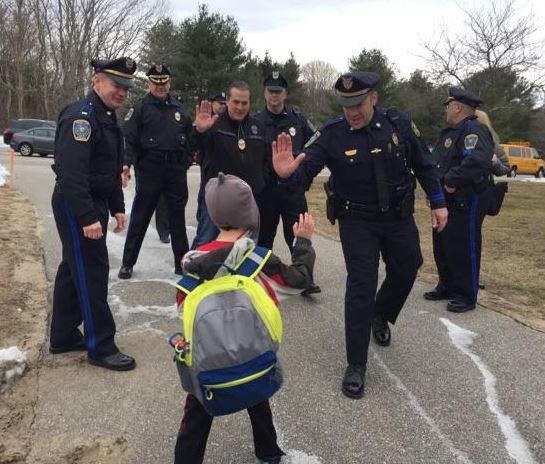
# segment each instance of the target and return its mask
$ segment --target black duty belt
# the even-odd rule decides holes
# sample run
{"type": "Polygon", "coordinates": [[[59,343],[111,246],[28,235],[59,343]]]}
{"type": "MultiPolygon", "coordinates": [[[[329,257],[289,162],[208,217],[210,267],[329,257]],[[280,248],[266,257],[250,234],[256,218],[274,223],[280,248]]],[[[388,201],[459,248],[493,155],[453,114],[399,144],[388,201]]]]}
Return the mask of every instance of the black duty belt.
{"type": "Polygon", "coordinates": [[[175,163],[184,161],[184,153],[176,151],[147,150],[142,153],[142,159],[151,159],[159,161],[162,161],[166,163],[175,163]]]}
{"type": "Polygon", "coordinates": [[[372,205],[355,202],[348,200],[341,200],[339,215],[347,214],[364,219],[377,220],[390,220],[397,219],[399,216],[396,210],[388,208],[383,212],[377,205],[372,205]]]}

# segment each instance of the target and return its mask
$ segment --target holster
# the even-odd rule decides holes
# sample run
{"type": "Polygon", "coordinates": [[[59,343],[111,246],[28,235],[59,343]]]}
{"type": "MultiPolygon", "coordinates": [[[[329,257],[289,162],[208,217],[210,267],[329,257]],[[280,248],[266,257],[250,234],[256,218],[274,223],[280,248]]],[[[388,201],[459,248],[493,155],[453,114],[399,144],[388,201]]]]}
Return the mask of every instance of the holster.
{"type": "Polygon", "coordinates": [[[338,216],[338,208],[339,202],[334,193],[330,188],[329,180],[323,183],[324,189],[326,193],[326,217],[333,226],[338,216]]]}

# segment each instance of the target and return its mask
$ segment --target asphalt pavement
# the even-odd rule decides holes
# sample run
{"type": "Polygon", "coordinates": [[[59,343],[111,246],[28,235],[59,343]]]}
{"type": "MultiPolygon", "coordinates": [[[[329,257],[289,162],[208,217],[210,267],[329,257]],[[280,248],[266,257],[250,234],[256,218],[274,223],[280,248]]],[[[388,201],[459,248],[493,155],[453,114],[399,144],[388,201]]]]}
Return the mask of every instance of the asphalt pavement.
{"type": "MultiPolygon", "coordinates": [[[[341,395],[340,384],[345,365],[343,309],[345,274],[340,243],[316,235],[313,241],[317,252],[315,279],[324,291],[313,298],[296,297],[283,305],[285,340],[281,348],[286,380],[283,388],[271,401],[280,442],[290,464],[423,463],[545,463],[545,334],[537,332],[483,307],[466,314],[446,313],[444,303],[424,301],[421,294],[429,288],[417,282],[394,329],[391,347],[371,346],[365,398],[353,401],[341,395]]],[[[35,453],[47,452],[53,442],[57,449],[68,449],[81,441],[104,437],[128,441],[129,455],[122,463],[151,464],[172,462],[174,444],[182,413],[184,399],[166,339],[179,328],[172,284],[175,280],[170,246],[160,243],[156,231],[150,226],[132,280],[123,282],[117,278],[125,235],[109,233],[110,267],[110,302],[118,327],[118,345],[137,360],[137,370],[120,374],[88,365],[81,354],[45,355],[39,378],[39,398],[33,430],[35,453]]],[[[49,202],[53,183],[52,158],[16,157],[13,180],[16,187],[30,198],[39,216],[47,277],[51,283],[60,259],[60,247],[49,202]]],[[[215,419],[209,441],[205,463],[249,464],[254,462],[251,431],[245,412],[215,419]]],[[[186,215],[190,241],[195,231],[195,199],[200,177],[198,167],[189,169],[190,199],[186,215]]],[[[288,251],[279,234],[274,250],[285,258],[288,251]]],[[[131,206],[133,184],[126,190],[126,202],[131,206]]],[[[7,165],[6,150],[0,150],[0,163],[7,165]]]]}

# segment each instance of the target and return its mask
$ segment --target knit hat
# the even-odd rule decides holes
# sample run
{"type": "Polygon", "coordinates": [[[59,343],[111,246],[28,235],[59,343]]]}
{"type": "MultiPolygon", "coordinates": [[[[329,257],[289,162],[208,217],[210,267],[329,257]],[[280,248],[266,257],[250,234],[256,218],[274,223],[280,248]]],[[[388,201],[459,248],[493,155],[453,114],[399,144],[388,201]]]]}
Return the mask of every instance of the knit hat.
{"type": "Polygon", "coordinates": [[[218,177],[210,179],[207,183],[205,189],[205,200],[209,215],[213,223],[219,228],[231,228],[257,231],[259,227],[259,211],[253,195],[251,187],[244,181],[236,176],[219,172],[218,177]]]}

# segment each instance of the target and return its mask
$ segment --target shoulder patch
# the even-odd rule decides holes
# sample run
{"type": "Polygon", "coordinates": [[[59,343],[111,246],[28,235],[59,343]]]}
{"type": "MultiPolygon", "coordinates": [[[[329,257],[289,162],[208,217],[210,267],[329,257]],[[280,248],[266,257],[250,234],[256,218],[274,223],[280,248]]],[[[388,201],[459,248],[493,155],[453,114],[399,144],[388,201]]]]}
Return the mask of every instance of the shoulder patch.
{"type": "Polygon", "coordinates": [[[422,135],[421,134],[415,123],[411,119],[411,126],[414,133],[418,138],[422,135]]]}
{"type": "Polygon", "coordinates": [[[316,131],[313,135],[307,142],[304,146],[304,148],[308,148],[309,147],[319,138],[321,134],[320,131],[316,131]]]}
{"type": "Polygon", "coordinates": [[[126,121],[130,120],[134,112],[134,107],[131,107],[127,113],[124,119],[126,121]]]}
{"type": "Polygon", "coordinates": [[[340,123],[345,120],[344,116],[339,116],[339,117],[327,121],[323,123],[320,129],[321,130],[340,123]]]}
{"type": "Polygon", "coordinates": [[[468,150],[471,150],[475,148],[478,142],[478,135],[473,133],[472,134],[468,134],[464,139],[464,148],[468,150]]]}
{"type": "Polygon", "coordinates": [[[85,119],[77,119],[73,121],[73,136],[76,141],[81,142],[86,142],[90,139],[91,133],[91,126],[89,122],[85,119]]]}

